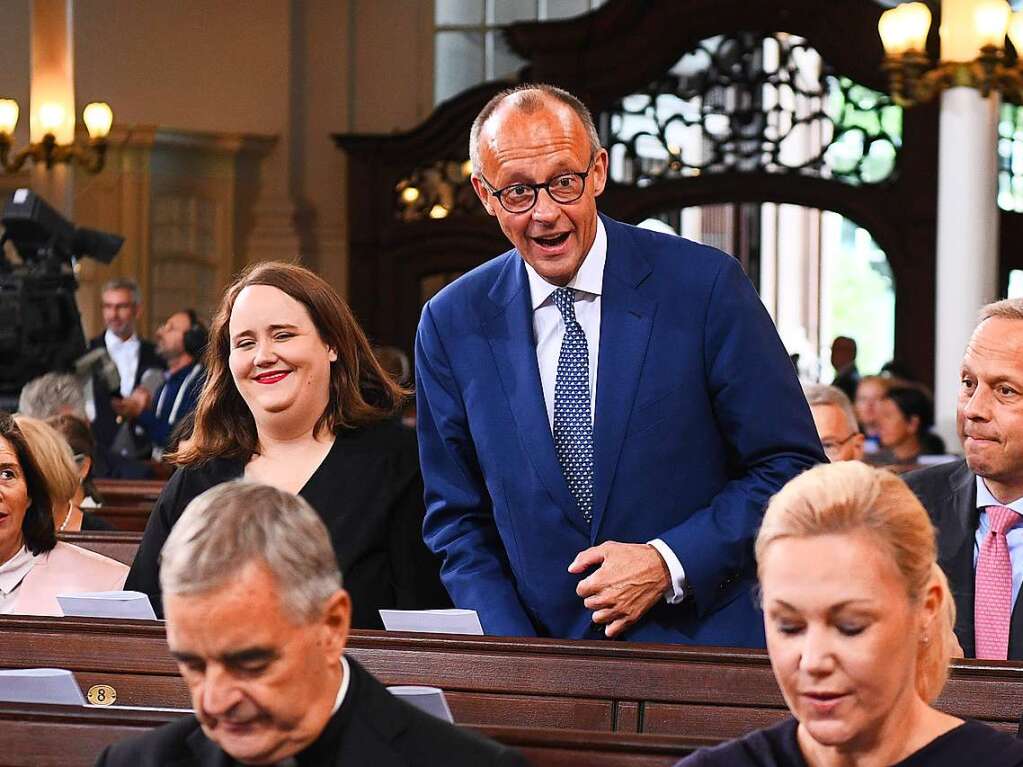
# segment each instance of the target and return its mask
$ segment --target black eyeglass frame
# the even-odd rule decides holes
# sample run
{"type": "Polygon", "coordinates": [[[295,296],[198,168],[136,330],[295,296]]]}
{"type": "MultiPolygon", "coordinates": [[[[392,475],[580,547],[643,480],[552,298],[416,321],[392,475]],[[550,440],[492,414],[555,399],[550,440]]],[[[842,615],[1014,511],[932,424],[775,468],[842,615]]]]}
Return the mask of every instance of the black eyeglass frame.
{"type": "Polygon", "coordinates": [[[591,156],[585,172],[570,172],[560,173],[545,182],[534,184],[522,182],[512,183],[498,190],[489,182],[481,172],[477,174],[486,186],[489,193],[497,199],[503,209],[512,214],[519,214],[529,212],[538,202],[540,189],[544,190],[553,201],[559,204],[571,204],[579,200],[585,192],[586,181],[593,167],[597,155],[595,151],[591,156]],[[567,176],[575,176],[581,178],[582,184],[578,196],[570,200],[559,200],[550,192],[550,185],[558,180],[567,176]],[[520,210],[509,209],[503,198],[503,194],[513,187],[527,187],[532,190],[533,198],[530,205],[520,210]]]}
{"type": "Polygon", "coordinates": [[[847,444],[852,439],[863,432],[857,431],[852,431],[847,437],[837,442],[830,443],[826,447],[822,442],[822,448],[824,449],[826,456],[830,452],[834,452],[839,450],[847,444]]]}

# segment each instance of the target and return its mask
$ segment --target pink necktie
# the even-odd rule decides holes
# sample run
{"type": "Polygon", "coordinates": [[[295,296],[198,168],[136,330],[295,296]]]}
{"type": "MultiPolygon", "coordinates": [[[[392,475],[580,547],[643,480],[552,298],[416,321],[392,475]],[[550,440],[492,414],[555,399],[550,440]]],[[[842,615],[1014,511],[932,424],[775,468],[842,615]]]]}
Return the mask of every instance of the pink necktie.
{"type": "Polygon", "coordinates": [[[1007,660],[1010,621],[1012,608],[1012,569],[1005,533],[1021,520],[1021,516],[1011,509],[1000,506],[988,506],[986,510],[990,527],[980,547],[976,570],[974,618],[975,622],[976,657],[980,659],[1007,660]]]}

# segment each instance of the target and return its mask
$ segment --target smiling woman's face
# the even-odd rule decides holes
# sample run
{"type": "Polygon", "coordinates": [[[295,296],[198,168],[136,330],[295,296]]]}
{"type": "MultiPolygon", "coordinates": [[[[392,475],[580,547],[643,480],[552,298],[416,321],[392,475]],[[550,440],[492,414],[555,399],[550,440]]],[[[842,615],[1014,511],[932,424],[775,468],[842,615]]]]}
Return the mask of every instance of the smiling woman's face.
{"type": "Polygon", "coordinates": [[[18,552],[24,543],[22,528],[26,512],[31,502],[25,477],[15,449],[8,440],[0,436],[0,563],[6,562],[18,552]]]}
{"type": "Polygon", "coordinates": [[[889,716],[914,701],[918,643],[926,621],[925,608],[911,601],[893,559],[869,532],[776,539],[765,552],[760,568],[767,643],[774,673],[788,705],[804,733],[823,746],[840,746],[853,750],[876,739],[889,716]]]}
{"type": "Polygon", "coordinates": [[[239,293],[233,307],[229,323],[230,347],[229,365],[236,387],[259,425],[276,414],[303,415],[315,421],[323,412],[329,400],[330,365],[338,356],[321,338],[305,306],[277,288],[264,285],[250,285],[239,293]]]}

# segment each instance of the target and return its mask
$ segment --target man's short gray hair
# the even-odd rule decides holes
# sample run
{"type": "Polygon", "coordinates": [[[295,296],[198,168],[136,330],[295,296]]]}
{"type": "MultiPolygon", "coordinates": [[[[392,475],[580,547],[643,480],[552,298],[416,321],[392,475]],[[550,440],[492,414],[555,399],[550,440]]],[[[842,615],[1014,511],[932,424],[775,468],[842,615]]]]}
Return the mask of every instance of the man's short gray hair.
{"type": "Polygon", "coordinates": [[[104,283],[101,290],[101,295],[109,291],[118,290],[123,290],[130,291],[133,296],[133,302],[137,305],[141,303],[141,292],[137,281],[131,278],[123,277],[111,279],[104,283]]]}
{"type": "Polygon", "coordinates": [[[519,110],[528,114],[535,113],[547,105],[549,99],[569,107],[578,116],[589,139],[591,154],[596,154],[601,148],[599,136],[591,112],[581,100],[564,89],[545,83],[527,83],[503,90],[490,99],[474,120],[470,130],[469,153],[474,173],[479,174],[481,170],[479,151],[479,137],[485,124],[500,105],[507,99],[511,99],[513,105],[519,110]]]}
{"type": "Polygon", "coordinates": [[[854,432],[859,432],[860,430],[853,406],[847,395],[841,390],[834,386],[816,383],[803,383],[803,391],[808,403],[811,407],[828,405],[837,407],[844,413],[850,429],[854,432]]]}
{"type": "Polygon", "coordinates": [[[19,397],[18,412],[41,420],[68,413],[87,420],[84,395],[82,385],[73,374],[51,372],[31,380],[23,387],[19,397]]]}
{"type": "Polygon", "coordinates": [[[169,535],[161,554],[160,583],[163,594],[188,595],[206,593],[230,581],[249,562],[265,564],[276,581],[282,608],[299,624],[317,618],[328,599],[341,588],[341,576],[328,531],[317,514],[304,499],[271,486],[238,480],[213,487],[191,501],[169,535]]]}
{"type": "Polygon", "coordinates": [[[998,318],[1017,320],[1023,320],[1023,299],[1017,298],[1012,299],[1006,299],[987,304],[979,310],[977,323],[978,325],[989,319],[998,318]]]}

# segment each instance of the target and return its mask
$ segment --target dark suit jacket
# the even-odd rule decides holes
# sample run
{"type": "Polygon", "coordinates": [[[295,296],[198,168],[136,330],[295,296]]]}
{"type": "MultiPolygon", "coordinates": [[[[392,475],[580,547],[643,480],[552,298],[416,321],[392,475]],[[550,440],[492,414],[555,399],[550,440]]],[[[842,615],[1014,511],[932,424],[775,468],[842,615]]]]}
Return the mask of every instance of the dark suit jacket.
{"type": "MultiPolygon", "coordinates": [[[[117,417],[110,404],[111,393],[105,383],[97,376],[92,377],[96,417],[92,424],[93,432],[98,444],[105,449],[109,449],[115,438],[119,429],[117,417]]],[[[133,387],[139,386],[144,371],[149,368],[166,369],[166,363],[156,352],[155,344],[140,338],[139,359],[133,387]]],[[[105,332],[89,341],[89,350],[105,347],[105,332]]],[[[145,443],[149,441],[144,439],[138,444],[139,454],[145,453],[145,443]]]]}
{"type": "MultiPolygon", "coordinates": [[[[350,657],[351,683],[345,700],[326,728],[336,744],[336,756],[316,763],[341,767],[432,767],[443,764],[449,767],[528,767],[528,762],[515,751],[468,731],[460,729],[421,711],[396,698],[350,657]]],[[[236,763],[205,735],[195,717],[188,716],[140,736],[109,746],[98,759],[96,767],[230,767],[236,763]]]]}
{"type": "Polygon", "coordinates": [[[790,478],[825,458],[792,366],[766,310],[734,257],[680,238],[631,227],[602,216],[607,235],[607,256],[603,279],[594,432],[593,525],[585,524],[558,463],[539,378],[528,279],[521,257],[514,249],[465,275],[431,299],[423,310],[416,345],[418,424],[427,509],[424,531],[428,545],[445,557],[441,575],[457,607],[476,609],[487,634],[593,638],[604,635],[591,627],[591,615],[575,592],[580,577],[566,571],[577,552],[607,540],[641,543],[660,537],[675,553],[684,567],[690,594],[680,605],[657,604],[623,636],[627,640],[762,647],[764,622],[751,596],[755,570],[752,542],[768,499],[790,478]]]}
{"type": "Polygon", "coordinates": [[[850,401],[855,401],[856,393],[861,376],[856,366],[854,364],[852,367],[836,375],[832,383],[832,385],[840,389],[849,397],[850,401]]]}
{"type": "MultiPolygon", "coordinates": [[[[974,555],[975,536],[979,521],[979,511],[976,506],[976,476],[963,461],[929,467],[908,473],[903,477],[928,511],[938,532],[938,554],[939,564],[947,576],[956,605],[957,614],[955,631],[966,657],[975,657],[974,605],[975,583],[974,555]]],[[[1009,659],[1023,660],[1023,600],[1017,599],[1012,612],[1008,653],[1009,659]]]]}

